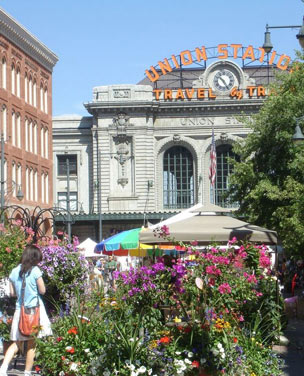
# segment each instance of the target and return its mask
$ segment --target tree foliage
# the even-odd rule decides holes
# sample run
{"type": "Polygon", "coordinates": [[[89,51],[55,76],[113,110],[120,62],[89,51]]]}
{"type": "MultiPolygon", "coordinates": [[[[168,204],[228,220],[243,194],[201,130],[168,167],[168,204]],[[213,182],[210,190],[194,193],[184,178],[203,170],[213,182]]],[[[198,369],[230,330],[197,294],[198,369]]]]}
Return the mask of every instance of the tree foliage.
{"type": "Polygon", "coordinates": [[[304,255],[304,142],[296,145],[293,141],[293,134],[298,123],[303,130],[304,120],[300,119],[304,114],[304,69],[303,56],[299,56],[300,60],[294,63],[290,72],[279,75],[276,84],[272,86],[270,95],[259,112],[248,121],[248,126],[253,130],[244,141],[235,145],[234,150],[240,157],[240,162],[236,161],[231,179],[230,194],[233,200],[239,203],[238,214],[250,222],[276,230],[286,251],[290,254],[304,255]]]}

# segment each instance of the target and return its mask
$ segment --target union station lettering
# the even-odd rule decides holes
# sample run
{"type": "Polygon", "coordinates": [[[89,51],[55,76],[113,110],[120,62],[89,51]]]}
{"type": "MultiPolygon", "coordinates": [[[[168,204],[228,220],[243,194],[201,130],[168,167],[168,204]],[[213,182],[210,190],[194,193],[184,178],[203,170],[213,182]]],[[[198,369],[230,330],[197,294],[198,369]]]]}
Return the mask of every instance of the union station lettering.
{"type": "MultiPolygon", "coordinates": [[[[162,61],[158,61],[158,69],[153,66],[151,66],[149,70],[144,71],[151,82],[157,81],[161,75],[165,75],[175,69],[179,69],[183,67],[188,66],[196,62],[206,61],[212,56],[208,56],[207,49],[204,45],[201,48],[197,47],[193,51],[187,50],[182,51],[178,56],[172,55],[170,59],[166,58],[162,61]]],[[[226,59],[230,57],[234,59],[238,58],[244,60],[249,59],[253,61],[257,60],[261,63],[263,63],[266,55],[264,49],[261,47],[255,48],[251,45],[245,47],[241,44],[219,44],[216,49],[217,59],[226,59]]],[[[281,70],[285,70],[288,68],[291,58],[284,54],[279,56],[276,51],[273,51],[269,56],[268,65],[274,65],[281,70]]]]}

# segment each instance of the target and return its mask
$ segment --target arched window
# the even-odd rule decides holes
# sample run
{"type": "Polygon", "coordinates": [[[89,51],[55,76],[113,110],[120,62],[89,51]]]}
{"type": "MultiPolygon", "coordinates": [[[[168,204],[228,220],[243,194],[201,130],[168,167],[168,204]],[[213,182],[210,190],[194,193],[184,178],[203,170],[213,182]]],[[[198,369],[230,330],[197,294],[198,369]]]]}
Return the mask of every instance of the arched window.
{"type": "Polygon", "coordinates": [[[37,154],[37,135],[38,131],[37,128],[37,124],[38,123],[34,122],[34,126],[33,130],[34,136],[34,153],[37,154]]]}
{"type": "Polygon", "coordinates": [[[17,140],[16,145],[17,147],[21,148],[21,118],[19,113],[17,113],[16,116],[16,142],[17,140]]]}
{"type": "Polygon", "coordinates": [[[32,105],[33,93],[33,83],[31,75],[29,78],[29,91],[28,95],[29,99],[29,104],[32,105]]]}
{"type": "Polygon", "coordinates": [[[11,127],[12,133],[11,132],[12,136],[12,145],[16,146],[16,115],[14,111],[12,113],[12,123],[11,127]]]}
{"type": "Polygon", "coordinates": [[[41,174],[41,200],[43,204],[45,201],[45,176],[43,171],[41,174]]]}
{"type": "Polygon", "coordinates": [[[35,170],[34,175],[34,198],[37,203],[38,200],[38,175],[37,170],[35,170]]]}
{"type": "Polygon", "coordinates": [[[36,81],[34,78],[33,89],[33,106],[36,107],[37,107],[37,86],[36,81]]]}
{"type": "Polygon", "coordinates": [[[29,174],[30,180],[29,178],[30,182],[30,200],[33,201],[34,199],[34,181],[33,170],[34,169],[30,168],[30,172],[29,174]]]}
{"type": "Polygon", "coordinates": [[[30,119],[29,126],[29,151],[32,152],[33,152],[33,124],[31,120],[30,119]]]}
{"type": "Polygon", "coordinates": [[[45,138],[44,136],[45,146],[44,157],[47,158],[48,158],[48,141],[49,143],[48,138],[49,140],[48,134],[48,130],[49,129],[45,128],[45,135],[44,133],[45,138]]]}
{"type": "Polygon", "coordinates": [[[44,157],[44,128],[43,126],[41,127],[40,136],[41,152],[41,156],[44,157]]]}
{"type": "Polygon", "coordinates": [[[27,118],[25,118],[25,150],[28,151],[29,151],[29,122],[27,118]]]}
{"type": "Polygon", "coordinates": [[[6,60],[4,56],[2,59],[2,88],[6,89],[6,80],[7,82],[6,73],[6,60]]]}
{"type": "Polygon", "coordinates": [[[220,145],[216,147],[217,162],[216,172],[215,187],[215,204],[224,207],[232,207],[228,197],[226,197],[227,192],[229,185],[229,176],[233,170],[233,166],[229,159],[230,158],[238,159],[238,157],[232,150],[232,146],[228,144],[223,144],[225,145],[220,145]]]}
{"type": "Polygon", "coordinates": [[[16,183],[17,171],[17,167],[15,162],[13,160],[12,167],[12,194],[15,198],[16,196],[16,183]]]}
{"type": "Polygon", "coordinates": [[[45,87],[44,92],[44,112],[47,113],[48,113],[48,92],[47,87],[45,87]]]}
{"type": "Polygon", "coordinates": [[[15,66],[16,65],[12,64],[11,69],[11,90],[12,94],[15,94],[15,66]]]}
{"type": "Polygon", "coordinates": [[[40,110],[43,111],[44,111],[44,96],[43,85],[41,82],[40,89],[40,110]]]}
{"type": "Polygon", "coordinates": [[[7,139],[7,112],[5,104],[2,108],[2,130],[5,142],[7,139]]]}
{"type": "Polygon", "coordinates": [[[25,73],[25,83],[24,92],[25,98],[25,102],[28,102],[28,80],[27,73],[25,73]]]}
{"type": "Polygon", "coordinates": [[[194,204],[194,173],[193,158],[191,152],[183,146],[174,146],[167,150],[164,155],[163,166],[163,202],[164,208],[188,208],[194,204]]]}
{"type": "Polygon", "coordinates": [[[17,95],[20,99],[20,69],[21,68],[17,67],[16,78],[16,89],[17,95]]]}
{"type": "Polygon", "coordinates": [[[27,165],[26,168],[26,177],[25,175],[26,179],[26,199],[29,200],[30,194],[30,186],[29,188],[30,183],[29,174],[29,169],[27,165]]]}

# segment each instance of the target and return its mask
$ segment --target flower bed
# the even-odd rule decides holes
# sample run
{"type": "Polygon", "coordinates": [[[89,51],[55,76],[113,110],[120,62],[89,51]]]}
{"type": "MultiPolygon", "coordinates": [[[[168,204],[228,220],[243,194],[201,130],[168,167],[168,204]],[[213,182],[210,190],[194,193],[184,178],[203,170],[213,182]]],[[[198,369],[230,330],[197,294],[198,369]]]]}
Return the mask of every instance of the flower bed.
{"type": "Polygon", "coordinates": [[[37,340],[38,360],[41,364],[42,372],[56,376],[97,375],[128,375],[132,376],[145,375],[187,375],[276,376],[281,375],[281,360],[272,352],[271,347],[279,335],[282,310],[281,300],[277,302],[275,277],[271,274],[269,256],[265,247],[243,244],[236,249],[231,242],[230,247],[223,249],[214,246],[203,252],[196,251],[194,246],[187,247],[190,259],[160,259],[150,267],[143,267],[122,273],[115,273],[117,289],[111,296],[105,298],[99,291],[87,296],[79,295],[78,303],[67,316],[56,318],[54,325],[54,335],[46,341],[37,340]],[[167,306],[167,315],[162,314],[163,306],[167,306]]]}

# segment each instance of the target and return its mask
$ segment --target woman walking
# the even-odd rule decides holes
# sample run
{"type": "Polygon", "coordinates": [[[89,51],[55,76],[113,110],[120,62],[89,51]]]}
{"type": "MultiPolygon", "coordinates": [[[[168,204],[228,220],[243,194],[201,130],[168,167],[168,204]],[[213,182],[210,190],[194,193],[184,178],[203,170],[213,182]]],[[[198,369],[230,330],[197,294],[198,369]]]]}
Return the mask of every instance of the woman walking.
{"type": "Polygon", "coordinates": [[[2,364],[0,368],[0,376],[7,376],[7,370],[11,361],[21,347],[22,343],[26,340],[26,361],[24,375],[31,375],[35,354],[35,343],[33,337],[22,335],[19,330],[19,322],[22,300],[22,288],[23,280],[25,280],[25,286],[23,295],[24,306],[28,308],[32,308],[38,305],[40,306],[40,330],[37,337],[47,336],[52,334],[51,325],[45,310],[44,304],[39,295],[45,294],[45,287],[41,271],[37,265],[42,261],[42,254],[39,248],[33,245],[30,245],[25,248],[22,255],[21,263],[13,269],[9,277],[10,291],[10,296],[17,296],[16,306],[11,329],[10,338],[13,342],[8,349],[6,353],[2,364]]]}

